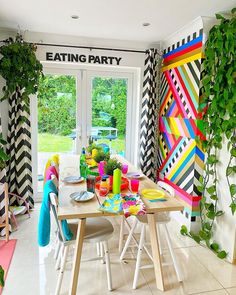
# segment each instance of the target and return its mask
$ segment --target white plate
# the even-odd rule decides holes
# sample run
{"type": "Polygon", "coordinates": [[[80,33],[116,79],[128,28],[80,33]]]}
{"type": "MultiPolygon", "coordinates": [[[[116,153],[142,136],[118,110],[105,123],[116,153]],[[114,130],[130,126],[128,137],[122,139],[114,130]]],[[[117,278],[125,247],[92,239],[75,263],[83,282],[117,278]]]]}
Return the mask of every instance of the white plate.
{"type": "Polygon", "coordinates": [[[144,174],[142,174],[138,172],[128,172],[126,175],[127,176],[125,177],[138,179],[144,177],[144,174]]]}
{"type": "Polygon", "coordinates": [[[94,196],[94,193],[86,191],[81,191],[79,192],[75,192],[70,195],[70,197],[74,200],[78,202],[83,202],[91,200],[94,196]]]}
{"type": "Polygon", "coordinates": [[[79,183],[83,181],[84,179],[83,177],[77,176],[67,176],[69,177],[65,177],[62,181],[68,183],[73,183],[71,184],[78,183],[79,183]]]}

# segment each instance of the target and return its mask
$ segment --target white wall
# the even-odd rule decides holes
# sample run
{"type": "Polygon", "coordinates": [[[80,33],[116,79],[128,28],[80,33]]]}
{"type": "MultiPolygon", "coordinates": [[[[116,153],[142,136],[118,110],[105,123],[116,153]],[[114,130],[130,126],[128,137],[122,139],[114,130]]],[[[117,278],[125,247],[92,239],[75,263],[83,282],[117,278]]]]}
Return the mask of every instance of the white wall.
{"type": "Polygon", "coordinates": [[[193,32],[198,32],[203,26],[203,22],[202,17],[198,17],[191,22],[187,24],[183,27],[180,29],[176,31],[165,39],[161,41],[161,45],[162,49],[164,49],[171,45],[177,43],[179,40],[181,44],[181,41],[182,39],[188,37],[186,36],[191,35],[192,37],[193,32]]]}

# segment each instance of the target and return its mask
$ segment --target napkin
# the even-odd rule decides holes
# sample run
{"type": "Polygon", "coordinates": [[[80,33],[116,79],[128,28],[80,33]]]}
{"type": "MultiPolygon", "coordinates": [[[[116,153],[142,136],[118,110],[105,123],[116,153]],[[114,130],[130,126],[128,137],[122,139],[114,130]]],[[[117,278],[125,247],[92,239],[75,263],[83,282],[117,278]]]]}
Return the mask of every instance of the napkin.
{"type": "Polygon", "coordinates": [[[146,214],[146,210],[145,206],[143,202],[138,194],[132,194],[128,195],[124,195],[122,198],[122,206],[124,213],[124,215],[126,218],[132,215],[144,215],[146,214]]]}
{"type": "Polygon", "coordinates": [[[121,198],[120,194],[108,194],[103,203],[100,207],[99,210],[111,213],[118,213],[122,211],[122,205],[121,198]]]}

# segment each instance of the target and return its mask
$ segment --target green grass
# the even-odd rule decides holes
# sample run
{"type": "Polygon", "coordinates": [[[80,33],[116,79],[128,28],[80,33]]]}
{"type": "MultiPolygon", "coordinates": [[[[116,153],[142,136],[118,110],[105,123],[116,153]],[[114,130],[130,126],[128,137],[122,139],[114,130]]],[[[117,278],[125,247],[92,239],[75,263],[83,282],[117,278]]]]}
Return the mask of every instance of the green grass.
{"type": "Polygon", "coordinates": [[[42,133],[38,134],[38,151],[41,152],[67,152],[72,151],[73,145],[73,140],[70,138],[66,136],[55,135],[47,133],[42,133]]]}
{"type": "MultiPolygon", "coordinates": [[[[114,140],[111,141],[111,147],[114,153],[118,153],[124,151],[125,151],[125,140],[124,136],[118,136],[118,138],[114,140]]],[[[107,139],[100,139],[96,141],[97,144],[102,143],[107,144],[109,147],[110,141],[107,139]]]]}
{"type": "MultiPolygon", "coordinates": [[[[73,147],[73,140],[67,136],[53,135],[54,134],[45,133],[42,133],[38,134],[38,151],[41,152],[68,152],[72,151],[73,147]]],[[[116,153],[118,153],[125,150],[125,140],[124,136],[119,136],[116,140],[112,140],[111,145],[112,150],[116,153]]],[[[101,139],[96,141],[97,144],[101,143],[105,143],[109,146],[110,141],[107,139],[101,139]]]]}

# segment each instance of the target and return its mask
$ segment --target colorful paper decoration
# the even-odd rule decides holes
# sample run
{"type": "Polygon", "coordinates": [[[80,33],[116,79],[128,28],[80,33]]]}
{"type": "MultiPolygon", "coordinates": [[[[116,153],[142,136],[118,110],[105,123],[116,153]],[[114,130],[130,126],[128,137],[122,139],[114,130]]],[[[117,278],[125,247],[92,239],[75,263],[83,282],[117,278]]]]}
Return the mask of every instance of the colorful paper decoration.
{"type": "Polygon", "coordinates": [[[112,195],[114,194],[109,194],[105,199],[103,203],[100,207],[99,210],[111,213],[120,213],[122,210],[122,205],[121,198],[120,194],[112,195]]]}
{"type": "Polygon", "coordinates": [[[122,196],[122,206],[124,213],[124,215],[126,218],[132,215],[144,215],[146,214],[146,210],[145,206],[143,202],[138,194],[129,194],[131,195],[126,195],[122,196]]]}
{"type": "Polygon", "coordinates": [[[159,178],[171,185],[175,190],[176,194],[180,196],[185,202],[185,206],[184,213],[187,218],[190,216],[193,222],[199,214],[199,202],[201,195],[197,188],[199,184],[199,178],[203,171],[204,165],[204,153],[200,144],[196,143],[196,136],[204,140],[203,128],[203,124],[198,112],[200,91],[201,69],[201,65],[203,56],[202,47],[202,43],[203,35],[201,29],[198,37],[196,33],[178,42],[164,51],[161,81],[160,121],[160,130],[159,143],[160,149],[158,157],[159,167],[159,178]]]}

